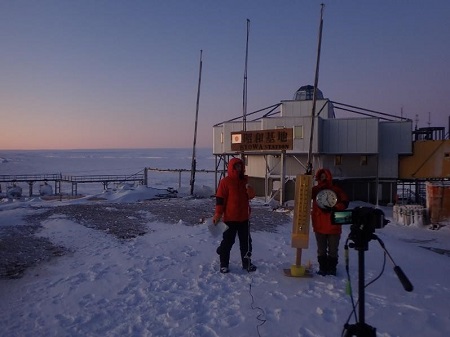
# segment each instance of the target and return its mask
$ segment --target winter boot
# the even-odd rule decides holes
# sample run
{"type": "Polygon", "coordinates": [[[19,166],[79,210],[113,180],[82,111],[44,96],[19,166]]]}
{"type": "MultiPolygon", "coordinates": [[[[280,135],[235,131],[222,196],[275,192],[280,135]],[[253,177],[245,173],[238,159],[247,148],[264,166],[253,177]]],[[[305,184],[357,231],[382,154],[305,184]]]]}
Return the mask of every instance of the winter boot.
{"type": "Polygon", "coordinates": [[[319,267],[319,271],[316,273],[323,276],[327,275],[328,263],[328,261],[327,256],[318,256],[319,267]]]}
{"type": "Polygon", "coordinates": [[[253,264],[252,265],[251,260],[249,257],[245,257],[243,258],[242,259],[242,267],[243,269],[249,271],[247,272],[252,272],[256,271],[257,267],[253,264]]]}
{"type": "Polygon", "coordinates": [[[229,273],[229,268],[227,267],[221,267],[220,270],[220,272],[226,274],[224,273],[229,273]]]}
{"type": "Polygon", "coordinates": [[[337,270],[338,258],[328,256],[327,263],[327,274],[330,275],[336,276],[337,270]]]}

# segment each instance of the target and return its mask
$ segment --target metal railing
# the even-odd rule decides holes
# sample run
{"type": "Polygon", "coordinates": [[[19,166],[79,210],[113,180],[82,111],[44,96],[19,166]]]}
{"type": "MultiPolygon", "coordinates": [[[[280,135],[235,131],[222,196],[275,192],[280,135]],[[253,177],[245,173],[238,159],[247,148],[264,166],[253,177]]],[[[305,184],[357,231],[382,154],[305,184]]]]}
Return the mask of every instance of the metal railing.
{"type": "Polygon", "coordinates": [[[43,181],[60,181],[62,176],[60,175],[62,174],[34,174],[32,175],[0,175],[0,182],[24,182],[43,181]]]}

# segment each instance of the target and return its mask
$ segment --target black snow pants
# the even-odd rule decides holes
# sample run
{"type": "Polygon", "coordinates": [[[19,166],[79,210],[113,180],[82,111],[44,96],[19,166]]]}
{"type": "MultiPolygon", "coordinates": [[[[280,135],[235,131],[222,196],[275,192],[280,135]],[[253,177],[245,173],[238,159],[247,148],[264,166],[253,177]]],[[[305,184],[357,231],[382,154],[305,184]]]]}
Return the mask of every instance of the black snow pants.
{"type": "Polygon", "coordinates": [[[220,267],[229,267],[230,254],[232,247],[235,242],[236,234],[238,235],[239,241],[240,252],[242,263],[243,268],[247,268],[247,266],[250,260],[252,249],[252,241],[249,228],[249,220],[242,222],[225,222],[229,228],[223,233],[223,238],[219,247],[218,252],[220,256],[220,267]]]}

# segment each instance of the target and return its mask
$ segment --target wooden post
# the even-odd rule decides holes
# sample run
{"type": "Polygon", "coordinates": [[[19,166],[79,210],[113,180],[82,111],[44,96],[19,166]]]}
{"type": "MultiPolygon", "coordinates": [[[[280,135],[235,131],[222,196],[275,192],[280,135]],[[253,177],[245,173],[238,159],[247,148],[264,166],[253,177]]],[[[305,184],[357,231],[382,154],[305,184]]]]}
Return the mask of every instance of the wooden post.
{"type": "Polygon", "coordinates": [[[296,250],[296,254],[295,265],[299,266],[301,265],[302,249],[298,248],[296,250]]]}

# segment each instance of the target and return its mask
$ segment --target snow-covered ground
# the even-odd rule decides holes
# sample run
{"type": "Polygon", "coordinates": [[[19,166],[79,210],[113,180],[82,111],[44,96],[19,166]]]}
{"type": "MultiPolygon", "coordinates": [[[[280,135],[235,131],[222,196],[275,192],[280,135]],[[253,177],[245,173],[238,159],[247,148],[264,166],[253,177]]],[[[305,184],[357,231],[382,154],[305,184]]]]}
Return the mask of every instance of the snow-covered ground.
{"type": "MultiPolygon", "coordinates": [[[[231,274],[221,274],[215,249],[219,242],[200,221],[213,213],[213,200],[187,197],[150,201],[156,190],[140,187],[136,189],[102,193],[100,202],[88,199],[44,201],[39,200],[3,201],[0,205],[0,228],[26,225],[35,216],[41,227],[34,235],[49,240],[54,246],[64,248],[64,252],[27,268],[21,278],[0,280],[0,325],[3,336],[290,336],[305,337],[340,336],[345,323],[351,315],[350,324],[355,323],[344,265],[344,242],[349,232],[349,226],[344,226],[340,262],[337,277],[313,275],[309,278],[286,277],[282,271],[295,261],[295,251],[290,245],[292,220],[289,214],[274,211],[258,200],[253,202],[252,232],[254,245],[254,263],[259,267],[255,273],[248,273],[240,268],[237,243],[233,249],[231,260],[231,274]],[[114,218],[128,224],[143,224],[145,232],[125,238],[114,234],[114,218]],[[77,213],[75,206],[80,210],[95,207],[103,212],[125,210],[108,219],[111,226],[100,227],[98,218],[77,213]]],[[[403,270],[414,286],[413,292],[405,292],[388,260],[382,277],[365,289],[365,322],[377,329],[377,336],[450,336],[450,285],[449,281],[450,267],[448,252],[450,248],[450,230],[446,227],[433,231],[424,227],[404,226],[391,223],[376,232],[395,261],[403,270]]],[[[366,284],[382,271],[384,254],[378,243],[372,239],[365,255],[365,272],[366,284]]],[[[356,302],[358,295],[358,252],[350,248],[350,278],[356,302]]],[[[315,243],[311,234],[309,248],[303,251],[302,262],[316,270],[315,243]]],[[[392,209],[384,208],[387,218],[392,220],[392,209]]]]}
{"type": "MultiPolygon", "coordinates": [[[[355,323],[345,270],[344,245],[351,226],[343,226],[338,273],[337,277],[313,275],[309,278],[287,278],[282,271],[295,262],[295,250],[290,246],[292,221],[291,214],[273,210],[260,200],[252,201],[252,231],[256,272],[250,274],[240,268],[238,244],[233,247],[229,274],[220,274],[216,248],[220,240],[212,236],[203,220],[213,214],[212,175],[197,175],[196,194],[205,198],[190,198],[187,192],[189,176],[185,176],[177,198],[161,199],[161,195],[169,195],[168,187],[178,188],[178,175],[152,173],[149,177],[151,187],[111,189],[103,192],[101,184],[81,186],[84,197],[76,199],[43,200],[38,196],[16,200],[1,199],[0,207],[0,336],[40,336],[174,336],[235,337],[244,336],[317,337],[340,336],[347,319],[355,323]]],[[[376,328],[378,337],[417,336],[437,337],[450,336],[450,255],[450,230],[448,225],[434,231],[419,225],[402,226],[393,221],[392,208],[382,208],[391,223],[375,232],[384,242],[395,263],[401,267],[415,288],[411,293],[405,291],[393,270],[393,265],[388,259],[381,277],[365,289],[365,322],[376,328]]],[[[0,151],[0,174],[64,173],[77,175],[96,174],[131,174],[146,167],[169,168],[190,168],[190,150],[166,149],[146,150],[0,151]]],[[[377,241],[371,240],[365,256],[365,276],[367,284],[383,270],[384,253],[377,241]]],[[[349,249],[350,278],[355,302],[358,296],[358,251],[349,249]]],[[[315,240],[311,232],[308,249],[302,251],[302,264],[317,269],[315,240]]],[[[208,169],[214,168],[214,158],[207,149],[199,152],[197,168],[208,169]]],[[[352,202],[352,208],[363,204],[352,202]]]]}

